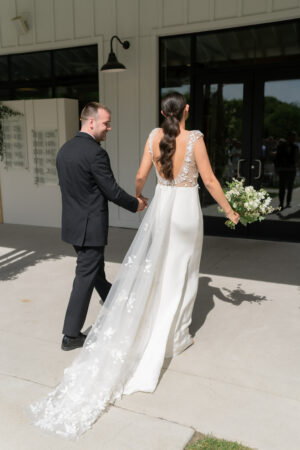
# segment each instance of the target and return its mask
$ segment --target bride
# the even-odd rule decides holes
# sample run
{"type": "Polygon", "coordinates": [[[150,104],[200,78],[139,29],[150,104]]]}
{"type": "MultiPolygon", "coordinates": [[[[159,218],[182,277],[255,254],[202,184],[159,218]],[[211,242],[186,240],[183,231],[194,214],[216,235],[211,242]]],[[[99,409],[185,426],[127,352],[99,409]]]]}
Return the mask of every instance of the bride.
{"type": "Polygon", "coordinates": [[[30,410],[34,424],[42,429],[73,439],[85,432],[109,406],[124,394],[128,395],[136,391],[153,392],[157,384],[164,359],[179,354],[193,343],[188,330],[198,286],[198,274],[202,245],[203,229],[197,182],[198,171],[209,192],[234,223],[238,222],[240,216],[232,210],[223,193],[221,186],[213,174],[201,131],[186,131],[185,126],[189,108],[183,95],[175,92],[166,96],[162,102],[162,113],[165,119],[161,128],[156,128],[150,133],[136,178],[136,195],[143,199],[142,190],[153,164],[158,178],[155,194],[96,321],[87,337],[83,348],[70,367],[65,370],[61,383],[46,397],[31,405],[30,410]]]}

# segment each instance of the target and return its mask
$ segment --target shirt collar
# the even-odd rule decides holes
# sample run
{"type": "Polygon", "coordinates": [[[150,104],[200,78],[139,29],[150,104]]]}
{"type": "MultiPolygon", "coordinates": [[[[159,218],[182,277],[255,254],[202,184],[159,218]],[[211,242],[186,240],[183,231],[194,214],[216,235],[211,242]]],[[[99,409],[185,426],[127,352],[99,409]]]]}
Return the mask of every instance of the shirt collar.
{"type": "Polygon", "coordinates": [[[83,131],[80,130],[79,133],[87,134],[93,138],[95,141],[95,137],[91,134],[87,132],[83,131]]]}

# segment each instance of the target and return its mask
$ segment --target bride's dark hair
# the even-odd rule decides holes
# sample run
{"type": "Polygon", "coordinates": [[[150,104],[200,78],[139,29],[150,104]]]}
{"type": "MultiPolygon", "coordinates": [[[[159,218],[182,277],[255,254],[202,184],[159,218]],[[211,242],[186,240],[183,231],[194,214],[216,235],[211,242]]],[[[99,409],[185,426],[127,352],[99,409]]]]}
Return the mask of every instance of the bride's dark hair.
{"type": "Polygon", "coordinates": [[[182,118],[185,106],[187,105],[186,99],[183,95],[177,92],[173,92],[168,94],[162,99],[161,106],[162,111],[165,117],[165,119],[162,124],[164,135],[159,144],[160,150],[160,156],[157,160],[160,164],[164,177],[169,180],[173,179],[173,162],[172,158],[176,149],[176,138],[180,132],[180,127],[179,123],[182,118]]]}

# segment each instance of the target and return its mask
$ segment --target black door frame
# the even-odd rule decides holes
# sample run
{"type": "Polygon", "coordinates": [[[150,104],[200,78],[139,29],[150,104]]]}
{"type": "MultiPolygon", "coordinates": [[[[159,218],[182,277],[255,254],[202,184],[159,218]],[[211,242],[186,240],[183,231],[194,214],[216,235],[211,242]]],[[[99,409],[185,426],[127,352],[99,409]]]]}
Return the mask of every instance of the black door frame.
{"type": "MultiPolygon", "coordinates": [[[[266,67],[261,70],[254,72],[254,97],[253,101],[256,106],[255,117],[253,124],[252,162],[254,159],[260,160],[261,156],[261,149],[263,133],[264,107],[264,82],[273,81],[300,79],[300,61],[299,63],[289,64],[284,67],[280,66],[274,67],[266,67]]],[[[300,223],[295,221],[290,222],[284,221],[272,221],[272,225],[270,227],[270,222],[268,220],[258,223],[251,224],[248,228],[249,237],[257,237],[267,239],[273,239],[298,242],[300,241],[300,223]]],[[[250,178],[251,183],[256,188],[260,188],[260,180],[256,181],[250,178]]]]}
{"type": "MultiPolygon", "coordinates": [[[[192,128],[205,129],[204,117],[203,84],[232,83],[240,83],[244,84],[243,99],[243,121],[242,154],[241,158],[245,160],[241,165],[241,175],[246,178],[247,183],[259,189],[259,180],[255,180],[259,166],[255,160],[260,160],[263,131],[264,105],[264,82],[270,81],[294,79],[300,77],[300,62],[288,64],[283,67],[277,64],[254,67],[237,68],[233,67],[225,70],[218,70],[196,69],[194,80],[193,94],[191,101],[194,112],[192,122],[192,128]]],[[[224,224],[224,219],[219,217],[204,216],[205,232],[209,234],[242,237],[296,241],[300,241],[299,222],[272,221],[272,223],[265,221],[244,227],[240,225],[235,231],[229,230],[224,224]]]]}
{"type": "MultiPolygon", "coordinates": [[[[227,84],[236,83],[243,84],[243,124],[249,124],[249,126],[243,126],[242,135],[242,142],[243,142],[241,158],[245,160],[242,165],[241,170],[241,174],[247,179],[249,179],[250,171],[250,162],[249,155],[251,151],[251,137],[252,107],[251,102],[249,101],[253,87],[253,77],[250,71],[241,69],[235,71],[230,69],[222,70],[212,70],[199,68],[196,72],[195,80],[194,95],[192,99],[192,112],[194,109],[192,124],[192,128],[200,129],[205,133],[205,116],[203,94],[203,86],[206,84],[215,84],[222,83],[227,84]]],[[[225,226],[225,218],[218,216],[206,216],[204,211],[204,230],[206,234],[227,236],[232,237],[248,237],[248,229],[240,225],[234,231],[225,226]]],[[[205,189],[200,179],[201,190],[205,189]]]]}

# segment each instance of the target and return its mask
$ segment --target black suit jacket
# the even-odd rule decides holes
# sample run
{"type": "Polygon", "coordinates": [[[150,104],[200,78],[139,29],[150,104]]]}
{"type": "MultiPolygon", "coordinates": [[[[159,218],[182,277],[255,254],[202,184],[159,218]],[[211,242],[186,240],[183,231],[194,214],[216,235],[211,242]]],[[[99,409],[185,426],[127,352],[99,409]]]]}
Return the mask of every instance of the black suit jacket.
{"type": "Polygon", "coordinates": [[[88,133],[78,132],[75,137],[64,144],[58,152],[56,162],[62,198],[62,239],[70,244],[81,246],[103,246],[107,244],[108,226],[108,200],[132,212],[136,212],[138,207],[138,200],[124,191],[117,183],[112,172],[108,154],[88,133]]]}

